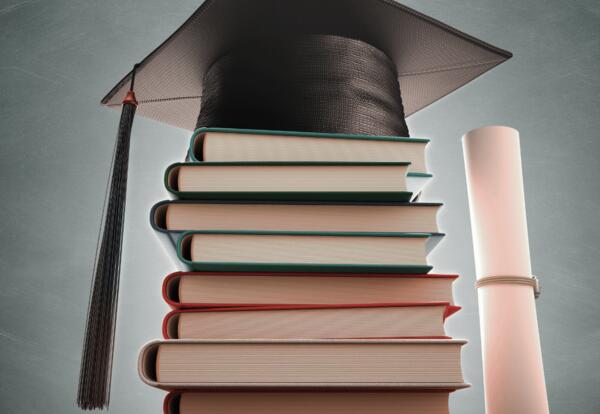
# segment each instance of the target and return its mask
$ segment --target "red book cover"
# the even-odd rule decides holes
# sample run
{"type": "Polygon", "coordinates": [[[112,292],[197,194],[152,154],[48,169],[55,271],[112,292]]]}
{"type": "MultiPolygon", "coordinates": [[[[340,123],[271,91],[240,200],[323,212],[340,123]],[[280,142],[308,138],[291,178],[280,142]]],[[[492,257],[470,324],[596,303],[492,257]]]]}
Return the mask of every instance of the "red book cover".
{"type": "MultiPolygon", "coordinates": [[[[163,414],[175,414],[179,413],[181,398],[182,394],[201,393],[207,391],[189,390],[179,390],[175,389],[168,392],[163,401],[163,414]]],[[[455,391],[457,388],[422,388],[420,389],[411,389],[410,391],[402,390],[391,390],[381,389],[368,391],[369,394],[376,393],[380,394],[391,393],[395,394],[404,392],[430,394],[433,393],[445,393],[449,394],[455,391]]],[[[276,393],[285,393],[290,391],[284,388],[279,389],[259,390],[232,389],[228,390],[218,389],[213,389],[209,391],[212,393],[243,393],[247,392],[255,394],[263,392],[268,395],[276,393]]],[[[294,389],[293,394],[305,393],[310,399],[310,395],[316,393],[331,393],[331,390],[325,389],[306,390],[300,389],[294,389]]],[[[358,390],[337,390],[336,393],[342,393],[346,392],[356,394],[364,391],[358,390]]]]}

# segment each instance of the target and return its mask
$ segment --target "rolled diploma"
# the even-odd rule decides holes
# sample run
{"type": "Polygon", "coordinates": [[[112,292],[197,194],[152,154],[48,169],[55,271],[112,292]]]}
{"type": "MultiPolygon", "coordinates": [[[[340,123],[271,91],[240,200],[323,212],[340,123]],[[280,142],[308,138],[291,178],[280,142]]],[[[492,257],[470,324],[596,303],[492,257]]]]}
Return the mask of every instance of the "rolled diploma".
{"type": "MultiPolygon", "coordinates": [[[[463,143],[477,279],[488,276],[531,276],[531,269],[518,131],[509,127],[489,126],[472,130],[463,136],[463,143]]],[[[533,287],[527,285],[509,284],[487,284],[478,289],[482,347],[485,405],[487,414],[540,414],[549,412],[543,368],[533,287]]]]}

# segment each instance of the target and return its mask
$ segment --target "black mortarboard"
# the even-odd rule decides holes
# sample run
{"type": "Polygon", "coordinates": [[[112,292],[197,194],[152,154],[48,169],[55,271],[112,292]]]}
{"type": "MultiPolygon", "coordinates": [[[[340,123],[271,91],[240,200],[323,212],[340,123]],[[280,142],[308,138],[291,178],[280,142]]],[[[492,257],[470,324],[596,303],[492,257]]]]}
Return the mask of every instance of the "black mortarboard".
{"type": "Polygon", "coordinates": [[[378,135],[408,135],[405,118],[458,88],[511,57],[510,53],[483,42],[391,0],[302,0],[288,1],[266,0],[206,0],[178,30],[144,59],[112,89],[102,101],[105,106],[123,108],[112,169],[95,267],[82,362],[78,404],[85,409],[104,407],[108,402],[125,201],[129,142],[134,113],[189,130],[201,126],[348,133],[378,135]]]}

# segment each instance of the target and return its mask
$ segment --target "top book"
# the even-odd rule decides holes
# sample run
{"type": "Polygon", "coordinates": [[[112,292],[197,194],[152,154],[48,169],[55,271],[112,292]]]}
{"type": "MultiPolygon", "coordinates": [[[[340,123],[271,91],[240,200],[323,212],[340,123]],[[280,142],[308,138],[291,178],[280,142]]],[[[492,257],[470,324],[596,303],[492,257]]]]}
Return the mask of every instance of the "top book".
{"type": "Polygon", "coordinates": [[[207,161],[211,162],[222,161],[295,161],[342,162],[346,161],[359,162],[410,162],[409,173],[427,173],[425,154],[429,139],[323,133],[215,128],[200,128],[192,135],[189,152],[190,161],[207,161]]]}

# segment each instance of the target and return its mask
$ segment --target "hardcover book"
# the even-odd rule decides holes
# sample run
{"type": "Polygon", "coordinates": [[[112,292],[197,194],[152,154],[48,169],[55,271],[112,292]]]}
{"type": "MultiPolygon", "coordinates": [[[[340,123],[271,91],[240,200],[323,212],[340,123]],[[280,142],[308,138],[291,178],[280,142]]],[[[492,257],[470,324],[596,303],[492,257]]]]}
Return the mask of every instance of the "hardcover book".
{"type": "Polygon", "coordinates": [[[209,200],[165,200],[154,205],[150,214],[150,221],[153,228],[161,232],[180,232],[192,230],[249,230],[272,231],[321,231],[338,232],[342,231],[363,232],[420,232],[439,233],[436,217],[442,206],[442,203],[364,202],[320,202],[314,201],[300,202],[209,200]]]}
{"type": "Polygon", "coordinates": [[[333,414],[391,414],[408,413],[431,414],[449,414],[448,402],[450,393],[457,388],[449,385],[448,389],[424,389],[416,391],[380,390],[367,391],[363,390],[316,391],[310,390],[278,390],[274,391],[264,390],[249,391],[239,390],[218,390],[204,391],[200,390],[174,391],[166,395],[164,402],[164,414],[193,414],[208,413],[231,414],[303,414],[310,413],[333,414]]]}
{"type": "Polygon", "coordinates": [[[452,389],[465,387],[460,364],[460,350],[465,341],[448,339],[416,339],[306,340],[297,339],[293,340],[167,340],[150,342],[141,349],[139,360],[139,373],[143,381],[150,385],[168,390],[179,389],[233,389],[242,387],[246,389],[376,389],[452,389]]]}
{"type": "Polygon", "coordinates": [[[419,274],[428,273],[432,267],[427,264],[427,255],[437,238],[427,233],[353,233],[349,232],[329,233],[306,232],[200,231],[186,232],[178,239],[178,257],[193,270],[216,271],[265,271],[360,272],[364,271],[376,273],[412,273],[419,274]]]}
{"type": "Polygon", "coordinates": [[[202,163],[177,163],[168,167],[165,173],[165,186],[174,196],[184,199],[280,200],[329,201],[409,201],[418,194],[430,176],[417,173],[407,173],[409,162],[380,163],[370,162],[209,162],[202,163]]]}
{"type": "Polygon", "coordinates": [[[443,302],[433,303],[417,303],[334,305],[304,305],[276,306],[266,305],[250,307],[211,308],[172,311],[163,319],[163,336],[167,339],[273,339],[316,338],[333,339],[356,338],[447,338],[444,329],[444,320],[460,309],[443,302]]]}
{"type": "Polygon", "coordinates": [[[341,305],[351,303],[376,304],[387,303],[396,303],[445,302],[453,305],[452,285],[459,275],[423,274],[324,273],[295,273],[209,272],[177,272],[169,274],[164,280],[162,290],[164,300],[174,309],[183,309],[209,307],[252,306],[267,304],[278,306],[300,305],[304,304],[319,305],[341,305]]]}
{"type": "Polygon", "coordinates": [[[255,130],[224,128],[199,128],[192,134],[189,152],[190,160],[214,162],[229,161],[299,161],[388,162],[410,162],[408,172],[427,173],[426,160],[425,156],[428,139],[400,137],[288,131],[255,130]]]}

